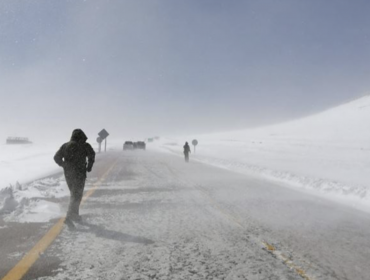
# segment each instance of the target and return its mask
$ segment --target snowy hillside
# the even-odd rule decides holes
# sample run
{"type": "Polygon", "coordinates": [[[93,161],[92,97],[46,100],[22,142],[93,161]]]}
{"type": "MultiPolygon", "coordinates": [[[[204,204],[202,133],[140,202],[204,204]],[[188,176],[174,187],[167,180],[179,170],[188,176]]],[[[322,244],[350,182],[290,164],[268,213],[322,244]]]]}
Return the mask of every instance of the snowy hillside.
{"type": "MultiPolygon", "coordinates": [[[[370,122],[370,96],[366,96],[361,98],[315,115],[300,119],[277,125],[250,130],[238,131],[232,134],[234,136],[243,138],[248,134],[252,133],[256,136],[270,136],[274,139],[284,138],[297,139],[304,139],[319,140],[325,142],[334,144],[338,143],[351,142],[359,143],[366,142],[370,139],[369,120],[370,122]]],[[[222,137],[227,137],[228,133],[218,134],[222,137]]]]}
{"type": "Polygon", "coordinates": [[[207,163],[251,175],[261,176],[287,186],[310,192],[314,194],[341,202],[366,211],[370,211],[370,105],[370,95],[312,116],[281,124],[254,129],[179,138],[172,138],[162,139],[158,147],[181,155],[184,142],[196,138],[199,142],[196,154],[191,158],[207,163]]]}

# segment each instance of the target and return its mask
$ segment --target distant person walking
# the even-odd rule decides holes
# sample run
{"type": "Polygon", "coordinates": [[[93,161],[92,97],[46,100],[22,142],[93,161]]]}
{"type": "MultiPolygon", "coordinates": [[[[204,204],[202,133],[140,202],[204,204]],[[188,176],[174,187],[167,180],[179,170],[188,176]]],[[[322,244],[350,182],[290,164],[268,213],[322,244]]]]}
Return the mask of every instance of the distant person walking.
{"type": "Polygon", "coordinates": [[[188,143],[189,142],[186,142],[183,148],[184,148],[185,161],[188,162],[189,162],[189,153],[191,153],[190,147],[188,143]]]}
{"type": "Polygon", "coordinates": [[[81,222],[81,218],[79,214],[79,207],[82,199],[86,177],[86,172],[91,172],[95,159],[95,153],[90,144],[86,142],[87,138],[84,132],[80,129],[75,129],[72,133],[71,140],[61,146],[61,147],[56,153],[54,157],[55,162],[60,166],[63,167],[66,180],[70,193],[70,200],[65,223],[70,226],[74,226],[72,221],[81,222]]]}

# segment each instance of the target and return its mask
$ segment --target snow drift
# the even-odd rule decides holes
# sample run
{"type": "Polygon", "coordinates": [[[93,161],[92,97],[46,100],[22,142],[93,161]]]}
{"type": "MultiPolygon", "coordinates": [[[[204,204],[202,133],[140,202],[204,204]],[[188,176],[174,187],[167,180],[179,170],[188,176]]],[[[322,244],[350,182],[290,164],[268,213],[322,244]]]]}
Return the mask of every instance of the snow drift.
{"type": "Polygon", "coordinates": [[[157,147],[181,155],[184,142],[190,142],[196,138],[199,142],[196,154],[191,158],[199,161],[235,171],[266,178],[290,187],[301,190],[346,204],[370,212],[370,127],[370,95],[315,115],[281,124],[251,129],[213,134],[174,138],[166,138],[157,143],[157,147]]]}

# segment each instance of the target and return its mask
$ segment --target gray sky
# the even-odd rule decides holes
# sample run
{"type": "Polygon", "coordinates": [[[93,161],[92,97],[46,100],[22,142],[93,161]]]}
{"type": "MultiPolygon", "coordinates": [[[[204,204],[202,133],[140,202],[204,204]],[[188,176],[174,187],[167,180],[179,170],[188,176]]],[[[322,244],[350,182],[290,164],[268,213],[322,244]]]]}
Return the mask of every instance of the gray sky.
{"type": "Polygon", "coordinates": [[[152,135],[202,133],[244,128],[281,121],[313,113],[360,96],[370,91],[370,1],[323,0],[239,0],[130,0],[102,1],[92,0],[81,1],[19,0],[0,0],[0,117],[2,137],[14,135],[36,138],[41,135],[67,138],[73,128],[80,127],[94,140],[98,131],[104,127],[115,136],[147,137],[152,135]]]}

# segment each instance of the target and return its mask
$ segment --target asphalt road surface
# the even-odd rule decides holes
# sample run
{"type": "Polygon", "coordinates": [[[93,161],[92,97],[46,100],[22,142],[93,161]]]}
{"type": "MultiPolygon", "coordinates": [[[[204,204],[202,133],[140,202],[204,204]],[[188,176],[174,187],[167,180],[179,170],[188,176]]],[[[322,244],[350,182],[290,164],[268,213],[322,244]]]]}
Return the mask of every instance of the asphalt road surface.
{"type": "MultiPolygon", "coordinates": [[[[273,184],[267,181],[249,177],[195,162],[185,163],[181,157],[147,151],[108,152],[99,158],[87,184],[86,193],[90,195],[81,207],[83,222],[74,229],[63,226],[62,231],[25,273],[24,279],[235,279],[370,279],[370,219],[368,215],[341,205],[273,184]]],[[[54,220],[48,223],[22,224],[0,222],[0,280],[10,271],[58,221],[54,220]]],[[[58,200],[66,210],[68,198],[58,200]]]]}

